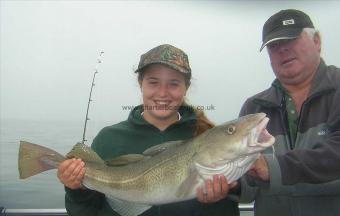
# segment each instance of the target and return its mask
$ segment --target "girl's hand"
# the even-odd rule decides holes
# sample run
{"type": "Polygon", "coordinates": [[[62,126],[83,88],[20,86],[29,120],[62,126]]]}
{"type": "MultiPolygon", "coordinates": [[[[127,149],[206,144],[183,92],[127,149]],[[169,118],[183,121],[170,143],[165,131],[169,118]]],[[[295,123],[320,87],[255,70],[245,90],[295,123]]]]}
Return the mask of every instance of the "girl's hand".
{"type": "Polygon", "coordinates": [[[85,163],[80,159],[71,158],[73,159],[68,159],[64,161],[59,165],[57,175],[61,183],[62,183],[67,187],[71,189],[79,189],[82,187],[81,182],[83,178],[85,173],[85,169],[84,167],[85,163]]]}

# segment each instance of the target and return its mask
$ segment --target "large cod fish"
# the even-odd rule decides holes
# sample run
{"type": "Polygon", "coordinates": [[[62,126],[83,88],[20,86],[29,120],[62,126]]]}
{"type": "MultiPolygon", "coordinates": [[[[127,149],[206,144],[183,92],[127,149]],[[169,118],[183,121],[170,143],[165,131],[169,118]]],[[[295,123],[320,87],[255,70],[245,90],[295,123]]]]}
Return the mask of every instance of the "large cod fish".
{"type": "Polygon", "coordinates": [[[188,140],[167,142],[147,149],[142,155],[125,155],[109,161],[104,161],[88,146],[78,143],[73,148],[65,157],[58,153],[45,147],[23,141],[20,142],[19,157],[19,171],[21,180],[47,170],[57,168],[59,164],[66,159],[74,157],[82,159],[85,163],[85,174],[82,183],[85,187],[104,193],[108,201],[114,210],[124,216],[136,216],[145,211],[153,205],[157,205],[193,199],[196,195],[196,188],[204,185],[204,180],[217,174],[226,176],[228,182],[233,182],[242,176],[250,167],[264,149],[272,146],[275,140],[266,130],[266,126],[269,120],[264,113],[257,113],[248,115],[223,124],[208,130],[196,137],[188,140]]]}

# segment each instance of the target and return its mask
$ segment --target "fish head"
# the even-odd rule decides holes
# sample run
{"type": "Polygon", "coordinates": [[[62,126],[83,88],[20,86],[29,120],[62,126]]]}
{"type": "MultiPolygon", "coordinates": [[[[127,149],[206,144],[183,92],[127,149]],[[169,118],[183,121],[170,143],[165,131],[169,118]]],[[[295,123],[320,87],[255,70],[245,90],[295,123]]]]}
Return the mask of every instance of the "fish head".
{"type": "Polygon", "coordinates": [[[231,161],[239,159],[241,157],[245,157],[251,155],[256,154],[273,145],[275,141],[275,139],[266,129],[269,119],[265,113],[257,113],[255,114],[250,114],[217,126],[209,130],[203,137],[201,141],[200,151],[198,151],[195,161],[200,164],[206,166],[217,166],[222,163],[226,163],[226,161],[231,161]]]}

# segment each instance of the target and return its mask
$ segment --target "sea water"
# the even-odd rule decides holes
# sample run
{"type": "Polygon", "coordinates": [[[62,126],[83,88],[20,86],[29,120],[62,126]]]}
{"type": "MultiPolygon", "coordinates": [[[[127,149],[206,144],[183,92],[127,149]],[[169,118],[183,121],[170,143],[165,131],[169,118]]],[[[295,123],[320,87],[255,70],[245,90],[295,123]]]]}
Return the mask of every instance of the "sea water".
{"type": "MultiPolygon", "coordinates": [[[[56,168],[26,179],[19,179],[18,166],[18,153],[20,140],[23,140],[50,148],[64,155],[78,142],[82,141],[83,127],[83,122],[69,121],[50,121],[7,119],[1,119],[0,126],[0,207],[4,207],[8,209],[35,208],[64,208],[64,187],[59,181],[56,174],[56,168]]],[[[88,128],[87,144],[91,144],[94,136],[100,129],[101,125],[97,123],[93,126],[88,128]]]]}

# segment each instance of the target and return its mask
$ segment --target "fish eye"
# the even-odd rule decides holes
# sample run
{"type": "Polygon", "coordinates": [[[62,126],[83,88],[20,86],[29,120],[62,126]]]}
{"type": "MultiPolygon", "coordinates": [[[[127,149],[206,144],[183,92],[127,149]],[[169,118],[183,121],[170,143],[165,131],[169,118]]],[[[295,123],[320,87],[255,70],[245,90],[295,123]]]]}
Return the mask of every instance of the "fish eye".
{"type": "Polygon", "coordinates": [[[228,127],[226,131],[229,135],[232,135],[236,130],[236,129],[235,125],[232,125],[228,126],[228,127]]]}

